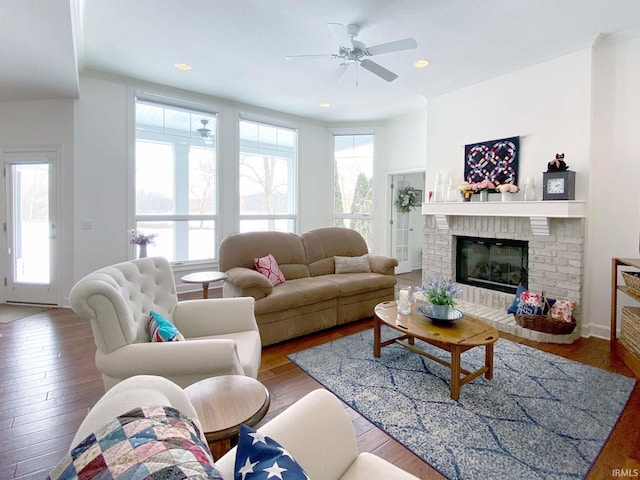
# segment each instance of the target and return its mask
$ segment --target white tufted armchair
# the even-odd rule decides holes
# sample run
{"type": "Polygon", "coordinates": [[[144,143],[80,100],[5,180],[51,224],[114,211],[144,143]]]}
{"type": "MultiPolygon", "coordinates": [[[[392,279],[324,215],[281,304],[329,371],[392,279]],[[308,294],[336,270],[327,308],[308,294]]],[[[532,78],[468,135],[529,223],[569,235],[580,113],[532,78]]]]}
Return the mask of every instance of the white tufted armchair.
{"type": "Polygon", "coordinates": [[[116,264],[96,271],[79,280],[70,292],[70,303],[75,313],[90,319],[97,348],[95,359],[107,390],[128,377],[142,374],[163,376],[184,387],[208,377],[231,374],[245,375],[256,378],[260,364],[261,340],[254,314],[254,300],[250,297],[183,301],[178,303],[174,277],[169,262],[160,256],[116,264]],[[187,341],[156,343],[150,342],[147,327],[147,319],[151,310],[158,312],[174,324],[187,341]]]}

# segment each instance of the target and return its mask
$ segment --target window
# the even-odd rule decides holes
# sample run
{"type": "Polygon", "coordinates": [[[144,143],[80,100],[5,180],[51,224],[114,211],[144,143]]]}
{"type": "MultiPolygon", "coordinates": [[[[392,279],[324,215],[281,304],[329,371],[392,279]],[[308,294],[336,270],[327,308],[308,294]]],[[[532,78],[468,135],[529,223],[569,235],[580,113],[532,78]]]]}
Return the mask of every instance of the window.
{"type": "Polygon", "coordinates": [[[335,134],[334,139],[334,225],[355,229],[364,237],[370,250],[373,244],[372,218],[373,206],[373,195],[372,188],[374,144],[374,134],[342,135],[335,134]]]}
{"type": "Polygon", "coordinates": [[[158,233],[154,245],[149,245],[149,255],[163,256],[174,262],[214,260],[217,249],[216,236],[216,198],[217,194],[216,175],[216,113],[205,112],[149,101],[139,97],[136,101],[135,184],[135,229],[147,233],[158,233]]]}
{"type": "Polygon", "coordinates": [[[296,190],[296,154],[297,130],[276,126],[245,119],[239,121],[240,143],[239,166],[239,211],[240,231],[276,231],[295,232],[297,219],[296,190]]]}

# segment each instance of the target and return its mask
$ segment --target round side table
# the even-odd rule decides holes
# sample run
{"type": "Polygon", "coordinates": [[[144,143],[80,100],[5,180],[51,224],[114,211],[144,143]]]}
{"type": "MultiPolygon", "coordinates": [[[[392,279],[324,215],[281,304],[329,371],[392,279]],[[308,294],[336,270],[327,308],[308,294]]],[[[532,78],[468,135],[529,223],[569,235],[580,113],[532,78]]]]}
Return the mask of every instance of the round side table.
{"type": "Polygon", "coordinates": [[[195,409],[202,425],[203,431],[215,460],[219,458],[231,448],[231,441],[237,439],[241,424],[254,426],[263,419],[269,409],[270,401],[270,394],[264,385],[257,380],[243,375],[225,375],[202,380],[185,388],[185,392],[195,409]]]}
{"type": "Polygon", "coordinates": [[[185,275],[181,278],[181,282],[189,284],[201,284],[203,291],[203,299],[208,299],[208,292],[209,284],[213,282],[222,281],[227,279],[227,274],[223,272],[213,271],[204,271],[202,272],[196,272],[185,275]]]}

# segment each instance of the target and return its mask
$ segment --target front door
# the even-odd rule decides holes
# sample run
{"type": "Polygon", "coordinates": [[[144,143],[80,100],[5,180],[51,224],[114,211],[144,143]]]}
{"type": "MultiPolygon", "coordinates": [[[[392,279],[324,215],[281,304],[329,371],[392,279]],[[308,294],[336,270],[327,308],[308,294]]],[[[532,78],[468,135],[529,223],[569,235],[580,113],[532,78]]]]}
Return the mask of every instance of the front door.
{"type": "Polygon", "coordinates": [[[8,302],[47,304],[57,304],[57,289],[55,279],[56,224],[55,197],[55,169],[57,153],[53,151],[41,152],[13,152],[5,153],[5,166],[7,218],[6,230],[6,298],[8,302]]]}

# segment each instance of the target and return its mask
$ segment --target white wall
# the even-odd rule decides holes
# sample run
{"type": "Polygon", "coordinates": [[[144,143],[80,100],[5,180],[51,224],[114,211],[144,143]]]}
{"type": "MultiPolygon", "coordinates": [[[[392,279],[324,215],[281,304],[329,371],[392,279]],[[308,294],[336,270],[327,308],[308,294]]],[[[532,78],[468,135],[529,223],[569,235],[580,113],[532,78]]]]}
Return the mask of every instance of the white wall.
{"type": "MultiPolygon", "coordinates": [[[[72,214],[74,208],[73,197],[74,154],[73,149],[73,100],[43,100],[38,101],[0,102],[0,149],[52,147],[59,149],[62,157],[57,159],[57,177],[58,201],[57,238],[58,300],[60,303],[74,282],[72,264],[73,260],[74,240],[72,214]]],[[[6,221],[5,194],[5,185],[2,181],[0,204],[2,222],[6,221]]],[[[6,255],[0,255],[0,266],[5,272],[6,255]]]]}
{"type": "Polygon", "coordinates": [[[590,48],[573,53],[434,98],[429,99],[427,165],[427,185],[434,184],[436,174],[442,173],[445,178],[454,177],[457,184],[463,181],[464,163],[464,145],[476,142],[516,136],[520,136],[519,184],[523,185],[526,177],[534,177],[541,198],[542,172],[546,170],[547,162],[555,158],[555,152],[565,152],[566,162],[577,174],[577,199],[588,198],[589,159],[590,87],[591,57],[590,48]]]}
{"type": "MultiPolygon", "coordinates": [[[[612,257],[639,258],[640,200],[640,104],[640,38],[619,41],[615,38],[605,38],[602,44],[594,50],[593,87],[591,187],[589,206],[587,257],[589,261],[586,273],[587,292],[584,297],[587,304],[592,335],[608,338],[610,329],[610,312],[611,290],[610,286],[611,262],[612,257]]],[[[621,295],[620,301],[628,297],[621,295]]]]}

